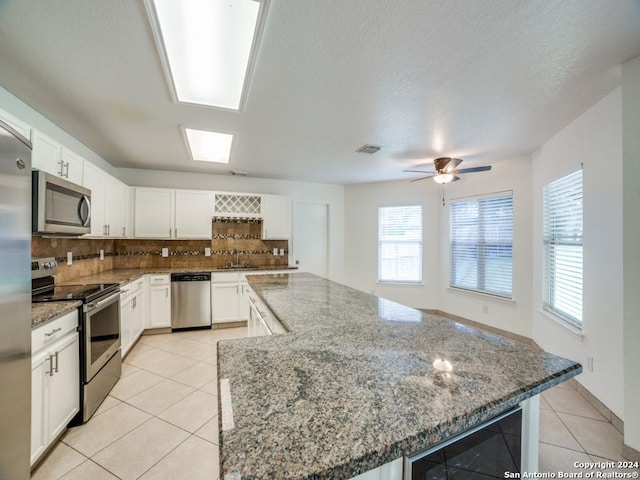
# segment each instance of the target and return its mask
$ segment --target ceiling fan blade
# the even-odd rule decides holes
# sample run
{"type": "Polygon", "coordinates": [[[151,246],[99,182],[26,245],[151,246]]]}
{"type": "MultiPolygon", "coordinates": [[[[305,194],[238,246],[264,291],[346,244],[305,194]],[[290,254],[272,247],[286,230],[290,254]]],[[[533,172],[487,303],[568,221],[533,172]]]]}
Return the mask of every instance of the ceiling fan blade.
{"type": "Polygon", "coordinates": [[[442,171],[446,173],[451,173],[462,161],[461,159],[448,157],[435,158],[433,162],[435,167],[437,171],[442,171]]]}
{"type": "MultiPolygon", "coordinates": [[[[423,177],[412,180],[409,182],[414,182],[422,180],[433,177],[436,174],[433,174],[423,177]]],[[[421,172],[424,173],[426,172],[421,172]]]]}
{"type": "Polygon", "coordinates": [[[459,177],[455,175],[454,174],[453,180],[452,178],[451,182],[447,182],[449,183],[460,180],[460,177],[459,177]]]}
{"type": "Polygon", "coordinates": [[[456,170],[449,173],[458,174],[471,173],[478,172],[487,171],[491,170],[491,166],[483,166],[479,167],[473,167],[462,169],[456,170]]]}
{"type": "Polygon", "coordinates": [[[414,173],[420,173],[431,174],[435,174],[435,172],[434,171],[424,170],[403,170],[403,172],[414,173]]]}

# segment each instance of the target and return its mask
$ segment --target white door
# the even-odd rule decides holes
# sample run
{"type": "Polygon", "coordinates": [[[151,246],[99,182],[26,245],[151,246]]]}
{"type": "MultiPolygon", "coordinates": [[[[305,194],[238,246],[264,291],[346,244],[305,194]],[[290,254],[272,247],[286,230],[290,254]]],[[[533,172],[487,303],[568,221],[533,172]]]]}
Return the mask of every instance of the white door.
{"type": "Polygon", "coordinates": [[[326,278],[328,274],[328,234],[329,204],[323,203],[296,201],[293,208],[293,232],[292,247],[294,263],[301,271],[312,273],[326,278]]]}

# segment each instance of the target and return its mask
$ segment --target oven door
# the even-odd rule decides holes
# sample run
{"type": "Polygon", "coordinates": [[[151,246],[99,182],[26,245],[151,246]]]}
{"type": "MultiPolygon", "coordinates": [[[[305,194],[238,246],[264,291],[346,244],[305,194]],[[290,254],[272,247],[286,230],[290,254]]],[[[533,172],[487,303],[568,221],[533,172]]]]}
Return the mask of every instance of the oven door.
{"type": "Polygon", "coordinates": [[[119,349],[121,345],[120,326],[120,294],[119,290],[113,294],[94,303],[89,303],[84,306],[84,319],[83,323],[85,352],[84,365],[84,382],[88,383],[119,349]]]}

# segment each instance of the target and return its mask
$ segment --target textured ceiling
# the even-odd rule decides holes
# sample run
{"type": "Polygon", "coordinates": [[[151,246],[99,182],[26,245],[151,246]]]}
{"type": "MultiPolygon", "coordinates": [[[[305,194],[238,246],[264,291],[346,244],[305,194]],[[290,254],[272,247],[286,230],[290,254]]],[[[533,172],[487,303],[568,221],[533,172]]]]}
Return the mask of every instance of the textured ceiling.
{"type": "Polygon", "coordinates": [[[640,3],[636,0],[271,0],[263,38],[244,110],[238,113],[172,102],[143,3],[130,0],[0,0],[0,84],[116,166],[214,173],[246,170],[251,176],[337,183],[351,183],[414,178],[418,175],[402,173],[402,169],[426,163],[439,156],[460,156],[467,167],[495,162],[531,152],[621,82],[619,64],[640,54],[640,3]],[[178,125],[236,133],[231,160],[227,166],[190,161],[178,125]],[[366,142],[384,146],[375,156],[354,152],[366,142]]]}

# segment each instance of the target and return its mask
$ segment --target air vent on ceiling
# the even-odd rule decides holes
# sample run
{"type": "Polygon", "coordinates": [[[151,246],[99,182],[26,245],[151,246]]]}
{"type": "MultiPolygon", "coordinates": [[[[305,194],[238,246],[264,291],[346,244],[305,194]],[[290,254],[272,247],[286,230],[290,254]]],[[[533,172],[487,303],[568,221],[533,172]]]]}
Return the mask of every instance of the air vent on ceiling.
{"type": "Polygon", "coordinates": [[[360,148],[355,151],[359,153],[374,154],[379,151],[383,147],[369,144],[365,144],[360,148]]]}

